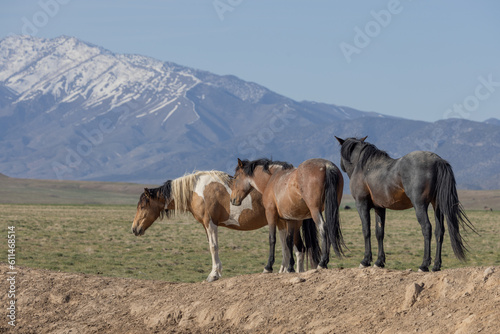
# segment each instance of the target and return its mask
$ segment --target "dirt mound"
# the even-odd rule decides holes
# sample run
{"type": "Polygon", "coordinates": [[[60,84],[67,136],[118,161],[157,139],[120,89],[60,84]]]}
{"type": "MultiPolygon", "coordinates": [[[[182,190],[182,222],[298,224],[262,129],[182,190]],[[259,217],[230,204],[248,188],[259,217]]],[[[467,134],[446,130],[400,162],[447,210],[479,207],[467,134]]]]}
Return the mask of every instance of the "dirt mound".
{"type": "MultiPolygon", "coordinates": [[[[415,332],[438,333],[497,333],[500,326],[500,267],[484,268],[464,268],[432,273],[375,269],[333,269],[295,274],[257,274],[224,279],[211,283],[178,284],[154,281],[146,281],[54,272],[27,268],[18,268],[17,283],[17,333],[229,333],[406,333],[415,332]]],[[[0,333],[10,327],[4,317],[0,325],[0,333]]],[[[7,294],[1,294],[1,305],[7,305],[7,294]]],[[[8,272],[6,264],[0,264],[3,273],[8,272]]]]}

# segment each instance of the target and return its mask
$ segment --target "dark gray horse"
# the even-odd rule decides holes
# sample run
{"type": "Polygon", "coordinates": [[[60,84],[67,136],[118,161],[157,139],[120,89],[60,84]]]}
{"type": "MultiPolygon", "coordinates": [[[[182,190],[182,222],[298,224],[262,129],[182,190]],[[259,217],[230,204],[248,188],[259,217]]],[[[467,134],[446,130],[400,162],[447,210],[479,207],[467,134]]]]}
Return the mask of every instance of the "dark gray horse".
{"type": "Polygon", "coordinates": [[[385,262],[385,253],[383,247],[384,230],[386,209],[402,210],[414,207],[418,221],[421,226],[424,239],[424,255],[420,270],[427,271],[431,261],[430,246],[432,234],[432,230],[427,211],[430,203],[435,209],[435,236],[437,241],[436,254],[433,271],[439,271],[442,263],[441,254],[444,232],[444,216],[447,221],[452,248],[456,257],[463,261],[466,257],[466,248],[460,232],[460,228],[468,227],[474,231],[473,227],[466,215],[459,201],[456,188],[456,181],[451,167],[448,162],[432,152],[416,151],[408,154],[398,159],[393,159],[385,152],[380,150],[373,145],[364,141],[367,137],[360,139],[353,138],[343,139],[336,137],[341,145],[341,169],[349,175],[351,193],[355,200],[362,223],[365,246],[364,258],[360,266],[365,267],[370,265],[372,260],[370,237],[370,210],[374,207],[376,215],[376,236],[378,243],[378,256],[375,266],[384,268],[385,262]]]}

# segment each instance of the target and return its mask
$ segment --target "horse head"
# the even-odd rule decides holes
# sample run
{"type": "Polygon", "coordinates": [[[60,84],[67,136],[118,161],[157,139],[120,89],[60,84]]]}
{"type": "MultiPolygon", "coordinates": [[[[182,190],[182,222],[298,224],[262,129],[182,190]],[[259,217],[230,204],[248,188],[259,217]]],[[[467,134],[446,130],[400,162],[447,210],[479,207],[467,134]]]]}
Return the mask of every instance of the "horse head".
{"type": "Polygon", "coordinates": [[[145,188],[143,193],[141,195],[138,203],[135,217],[132,226],[132,231],[136,236],[143,235],[148,228],[160,217],[169,213],[168,207],[171,206],[170,191],[170,181],[167,181],[162,187],[151,189],[145,188]]]}
{"type": "Polygon", "coordinates": [[[359,139],[355,138],[349,138],[345,139],[345,140],[335,136],[341,146],[341,168],[350,178],[360,157],[362,149],[365,143],[367,136],[363,138],[359,139]]]}
{"type": "Polygon", "coordinates": [[[231,204],[237,206],[241,205],[244,198],[248,195],[252,188],[252,177],[249,173],[247,169],[249,162],[248,160],[240,161],[242,160],[238,159],[238,164],[235,170],[235,174],[233,179],[231,183],[231,191],[230,200],[231,204]]]}

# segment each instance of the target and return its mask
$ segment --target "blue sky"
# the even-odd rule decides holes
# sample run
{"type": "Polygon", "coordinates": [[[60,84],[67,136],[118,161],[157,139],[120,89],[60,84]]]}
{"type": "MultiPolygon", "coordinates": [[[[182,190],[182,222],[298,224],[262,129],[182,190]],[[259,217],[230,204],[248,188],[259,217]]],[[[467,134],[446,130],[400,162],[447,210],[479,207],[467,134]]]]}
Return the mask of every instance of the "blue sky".
{"type": "Polygon", "coordinates": [[[23,1],[5,0],[0,3],[0,38],[13,34],[26,33],[40,37],[50,38],[62,35],[74,36],[118,53],[136,53],[220,74],[233,74],[245,80],[258,83],[276,92],[297,100],[309,100],[348,106],[367,111],[373,111],[406,118],[431,121],[452,117],[481,121],[493,117],[500,117],[500,1],[438,1],[400,0],[379,1],[217,0],[110,1],[106,0],[49,0],[23,1]]]}

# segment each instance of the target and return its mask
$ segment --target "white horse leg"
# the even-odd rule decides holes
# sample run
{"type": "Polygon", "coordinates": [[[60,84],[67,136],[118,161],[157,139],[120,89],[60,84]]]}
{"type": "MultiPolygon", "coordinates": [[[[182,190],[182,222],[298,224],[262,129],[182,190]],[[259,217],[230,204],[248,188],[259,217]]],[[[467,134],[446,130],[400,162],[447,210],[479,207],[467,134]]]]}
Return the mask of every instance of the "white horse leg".
{"type": "Polygon", "coordinates": [[[208,282],[212,282],[219,279],[222,275],[222,264],[219,258],[218,251],[218,226],[216,225],[210,219],[209,225],[207,229],[207,234],[211,253],[212,257],[212,270],[207,279],[208,282]]]}
{"type": "Polygon", "coordinates": [[[287,236],[287,232],[286,228],[282,228],[284,229],[279,229],[279,234],[280,240],[282,247],[282,256],[283,254],[282,263],[279,272],[279,273],[283,273],[286,272],[290,259],[289,255],[290,253],[288,249],[287,243],[286,240],[287,236]]]}
{"type": "Polygon", "coordinates": [[[300,252],[297,248],[298,247],[294,246],[294,249],[297,261],[297,269],[296,267],[297,272],[304,272],[304,252],[300,252]]]}
{"type": "Polygon", "coordinates": [[[317,267],[317,269],[325,269],[328,262],[329,262],[330,244],[328,240],[328,238],[326,234],[325,222],[321,213],[318,213],[316,217],[315,222],[317,221],[319,235],[319,239],[321,242],[322,254],[320,262],[317,267]]]}

